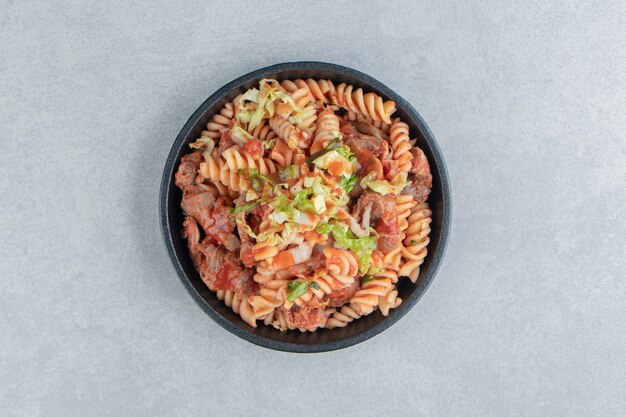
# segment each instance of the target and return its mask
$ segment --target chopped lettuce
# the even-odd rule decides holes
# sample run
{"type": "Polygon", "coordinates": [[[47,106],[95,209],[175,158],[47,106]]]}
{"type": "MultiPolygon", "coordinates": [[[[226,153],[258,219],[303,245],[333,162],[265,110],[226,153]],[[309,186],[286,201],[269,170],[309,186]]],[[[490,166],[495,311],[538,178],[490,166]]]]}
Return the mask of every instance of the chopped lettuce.
{"type": "Polygon", "coordinates": [[[258,201],[254,201],[256,202],[253,202],[237,206],[236,208],[229,208],[231,216],[232,215],[236,215],[240,213],[249,211],[257,205],[258,205],[258,201]]]}
{"type": "Polygon", "coordinates": [[[235,142],[236,143],[241,146],[245,145],[250,140],[254,139],[255,138],[244,129],[237,125],[233,126],[233,127],[230,132],[231,136],[235,142]]]}
{"type": "Polygon", "coordinates": [[[279,100],[284,104],[281,108],[281,114],[287,114],[285,106],[292,108],[288,113],[295,112],[297,115],[303,112],[303,109],[295,103],[293,99],[286,93],[282,89],[276,80],[264,79],[259,82],[259,89],[253,88],[246,91],[239,100],[239,108],[243,109],[238,113],[237,122],[247,124],[247,129],[250,133],[259,125],[264,118],[271,118],[276,112],[275,100],[279,100]]]}
{"type": "Polygon", "coordinates": [[[288,290],[287,299],[289,302],[293,302],[299,297],[303,295],[307,292],[309,285],[309,281],[295,280],[291,281],[287,284],[288,290]]]}
{"type": "Polygon", "coordinates": [[[294,165],[289,165],[282,168],[279,172],[279,178],[284,181],[290,180],[298,178],[299,174],[299,170],[298,166],[294,165]]]}
{"type": "Polygon", "coordinates": [[[363,188],[369,188],[374,191],[382,195],[391,194],[399,194],[405,187],[408,183],[407,180],[407,176],[406,172],[401,172],[392,179],[391,182],[384,180],[373,180],[374,175],[377,175],[373,172],[371,172],[363,178],[360,183],[363,188]]]}
{"type": "Polygon", "coordinates": [[[215,146],[215,143],[213,139],[205,136],[198,138],[195,142],[189,144],[190,148],[195,149],[202,149],[203,147],[207,147],[206,148],[205,152],[211,153],[215,146]]]}
{"type": "Polygon", "coordinates": [[[357,179],[358,179],[356,174],[353,174],[349,177],[342,176],[338,184],[346,193],[347,195],[351,191],[356,183],[357,179]]]}

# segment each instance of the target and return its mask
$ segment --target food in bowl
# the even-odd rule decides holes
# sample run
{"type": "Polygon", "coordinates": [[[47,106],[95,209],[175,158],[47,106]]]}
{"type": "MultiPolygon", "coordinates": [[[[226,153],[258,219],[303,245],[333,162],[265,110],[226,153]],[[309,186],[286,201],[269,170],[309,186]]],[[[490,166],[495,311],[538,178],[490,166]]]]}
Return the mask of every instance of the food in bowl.
{"type": "Polygon", "coordinates": [[[256,327],[258,321],[281,330],[315,331],[320,328],[344,327],[354,320],[378,310],[384,315],[401,304],[395,284],[405,276],[415,283],[427,252],[431,214],[427,201],[432,185],[432,177],[426,155],[410,141],[408,124],[394,117],[395,103],[343,83],[336,85],[328,80],[282,80],[262,79],[258,88],[251,88],[213,115],[200,137],[189,145],[193,152],[182,157],[174,180],[182,192],[181,206],[185,214],[182,230],[193,263],[204,283],[251,326],[256,327]]]}

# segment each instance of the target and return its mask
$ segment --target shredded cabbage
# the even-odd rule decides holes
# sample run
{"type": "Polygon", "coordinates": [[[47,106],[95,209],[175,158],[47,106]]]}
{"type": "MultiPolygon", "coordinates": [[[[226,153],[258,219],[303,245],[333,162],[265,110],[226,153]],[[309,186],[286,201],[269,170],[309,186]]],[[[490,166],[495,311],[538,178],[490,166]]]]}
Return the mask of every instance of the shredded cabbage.
{"type": "Polygon", "coordinates": [[[241,146],[245,145],[250,140],[254,139],[254,137],[245,130],[236,124],[231,130],[230,132],[231,136],[235,142],[236,143],[241,146]]]}
{"type": "Polygon", "coordinates": [[[204,147],[206,147],[205,153],[206,152],[211,153],[215,147],[215,143],[213,139],[205,136],[198,138],[195,142],[189,144],[190,148],[195,149],[200,149],[204,147]]]}
{"type": "Polygon", "coordinates": [[[393,178],[391,182],[384,180],[374,180],[372,179],[375,174],[373,171],[366,176],[362,179],[360,183],[363,188],[369,188],[374,191],[382,195],[391,194],[399,194],[405,187],[408,184],[407,179],[407,172],[401,172],[393,178]]]}

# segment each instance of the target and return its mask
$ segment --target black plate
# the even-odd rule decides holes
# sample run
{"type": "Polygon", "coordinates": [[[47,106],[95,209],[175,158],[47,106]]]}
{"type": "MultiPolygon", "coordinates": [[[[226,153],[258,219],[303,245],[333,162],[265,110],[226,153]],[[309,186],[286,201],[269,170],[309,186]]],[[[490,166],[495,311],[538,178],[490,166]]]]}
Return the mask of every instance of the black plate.
{"type": "Polygon", "coordinates": [[[417,111],[399,95],[372,77],[353,69],[333,64],[318,62],[294,62],[274,65],[249,73],[229,83],[212,95],[197,109],[184,126],[175,140],[165,165],[160,192],[161,229],[167,250],[180,279],[196,302],[213,320],[232,333],[257,345],[277,350],[308,353],[341,349],[361,342],[374,336],[391,326],[411,309],[425,292],[434,277],[443,257],[451,224],[451,201],[449,181],[444,159],[432,133],[417,111]],[[180,236],[183,218],[180,206],[181,192],[174,184],[174,178],[181,156],[189,152],[187,144],[196,139],[212,115],[242,92],[258,84],[261,78],[290,79],[329,79],[337,83],[345,82],[378,94],[384,98],[395,101],[397,109],[393,116],[398,116],[410,126],[411,138],[417,137],[417,144],[425,153],[429,160],[433,178],[433,188],[428,201],[433,212],[428,253],[422,266],[417,284],[413,284],[406,278],[400,280],[397,285],[402,304],[385,318],[378,311],[351,323],[347,327],[303,333],[296,331],[281,332],[259,322],[259,328],[250,327],[207,288],[195,270],[188,254],[186,243],[180,236]]]}

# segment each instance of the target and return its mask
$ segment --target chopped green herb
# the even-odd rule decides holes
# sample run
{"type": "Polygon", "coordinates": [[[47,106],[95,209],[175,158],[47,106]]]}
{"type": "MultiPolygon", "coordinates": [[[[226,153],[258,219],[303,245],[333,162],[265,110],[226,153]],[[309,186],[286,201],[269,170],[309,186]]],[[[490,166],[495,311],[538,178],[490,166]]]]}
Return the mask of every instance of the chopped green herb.
{"type": "Polygon", "coordinates": [[[295,280],[288,283],[287,288],[288,286],[288,292],[287,301],[292,302],[298,298],[306,293],[309,286],[309,282],[305,281],[295,280]]]}
{"type": "Polygon", "coordinates": [[[374,277],[370,275],[364,275],[361,280],[361,286],[362,286],[368,282],[374,280],[374,277]]]}
{"type": "Polygon", "coordinates": [[[415,245],[419,243],[419,242],[416,241],[412,239],[411,241],[410,239],[410,244],[413,245],[415,245]]]}
{"type": "Polygon", "coordinates": [[[259,173],[258,169],[254,168],[243,168],[238,170],[238,173],[251,181],[252,188],[257,192],[261,192],[263,187],[264,182],[270,185],[274,185],[274,181],[264,175],[259,173]]]}
{"type": "Polygon", "coordinates": [[[319,284],[315,283],[317,282],[313,282],[310,284],[310,288],[314,289],[319,290],[320,288],[319,284]]]}
{"type": "Polygon", "coordinates": [[[236,215],[240,213],[248,211],[255,207],[258,203],[258,200],[257,202],[253,202],[245,204],[238,206],[235,208],[229,208],[231,216],[232,215],[236,215]]]}
{"type": "Polygon", "coordinates": [[[306,161],[308,164],[312,164],[314,160],[315,160],[331,151],[335,150],[342,147],[342,143],[340,139],[336,138],[327,144],[325,148],[313,154],[308,158],[307,157],[306,161]]]}

